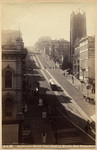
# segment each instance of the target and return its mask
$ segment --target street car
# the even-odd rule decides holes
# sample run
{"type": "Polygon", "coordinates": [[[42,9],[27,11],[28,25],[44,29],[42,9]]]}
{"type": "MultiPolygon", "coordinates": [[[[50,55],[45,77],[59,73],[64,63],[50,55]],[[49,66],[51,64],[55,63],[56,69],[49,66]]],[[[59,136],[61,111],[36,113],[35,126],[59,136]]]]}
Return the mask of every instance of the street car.
{"type": "Polygon", "coordinates": [[[51,79],[49,80],[50,86],[51,87],[53,91],[56,90],[57,90],[57,86],[53,79],[51,79]]]}

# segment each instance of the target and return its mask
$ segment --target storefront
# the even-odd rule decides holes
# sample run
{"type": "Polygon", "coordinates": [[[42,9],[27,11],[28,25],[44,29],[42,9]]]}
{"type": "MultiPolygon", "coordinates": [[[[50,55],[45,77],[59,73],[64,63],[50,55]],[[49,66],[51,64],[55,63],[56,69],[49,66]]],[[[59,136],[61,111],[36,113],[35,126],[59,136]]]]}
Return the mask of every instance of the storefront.
{"type": "Polygon", "coordinates": [[[8,124],[6,125],[2,125],[2,144],[4,145],[5,144],[9,144],[7,145],[12,144],[10,145],[14,144],[18,144],[19,130],[19,124],[8,124]]]}

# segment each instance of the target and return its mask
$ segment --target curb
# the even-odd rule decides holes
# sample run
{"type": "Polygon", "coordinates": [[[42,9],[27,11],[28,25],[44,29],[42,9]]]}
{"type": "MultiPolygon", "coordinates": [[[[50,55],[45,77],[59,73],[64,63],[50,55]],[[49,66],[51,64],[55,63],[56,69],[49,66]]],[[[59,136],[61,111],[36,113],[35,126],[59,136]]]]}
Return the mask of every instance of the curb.
{"type": "MultiPolygon", "coordinates": [[[[85,94],[80,90],[71,82],[67,79],[67,81],[75,87],[79,92],[83,94],[84,97],[87,97],[87,95],[85,94]]],[[[50,68],[49,62],[47,60],[46,62],[50,68]]],[[[60,74],[64,77],[64,76],[61,72],[60,74]]],[[[45,55],[44,54],[44,56],[45,56],[45,55]]],[[[46,58],[45,59],[46,61],[46,58]]],[[[61,68],[61,70],[62,70],[62,69],[61,68]]]]}
{"type": "Polygon", "coordinates": [[[85,96],[87,96],[80,90],[72,83],[67,79],[68,82],[72,84],[75,88],[85,96]]]}
{"type": "MultiPolygon", "coordinates": [[[[74,84],[67,79],[67,81],[75,87],[79,92],[83,94],[83,96],[87,97],[87,95],[85,94],[74,85],[76,84],[74,84]]],[[[61,73],[61,74],[63,77],[65,76],[61,73]]]]}

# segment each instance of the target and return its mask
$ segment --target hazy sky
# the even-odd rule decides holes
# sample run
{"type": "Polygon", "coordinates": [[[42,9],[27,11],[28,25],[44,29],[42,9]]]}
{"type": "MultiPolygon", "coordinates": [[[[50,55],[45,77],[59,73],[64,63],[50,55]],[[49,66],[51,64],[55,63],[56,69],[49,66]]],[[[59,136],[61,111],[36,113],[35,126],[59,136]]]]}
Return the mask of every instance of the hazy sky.
{"type": "Polygon", "coordinates": [[[21,3],[17,2],[19,3],[3,3],[2,6],[2,28],[5,29],[19,29],[19,25],[23,36],[23,39],[25,46],[30,46],[34,44],[41,36],[49,36],[53,39],[58,39],[63,38],[66,40],[70,40],[70,16],[73,10],[75,11],[79,11],[77,10],[80,9],[80,12],[86,12],[87,33],[89,35],[94,35],[95,33],[95,14],[96,10],[95,5],[94,3],[65,3],[67,2],[61,3],[31,3],[25,2],[27,3],[21,3]]]}

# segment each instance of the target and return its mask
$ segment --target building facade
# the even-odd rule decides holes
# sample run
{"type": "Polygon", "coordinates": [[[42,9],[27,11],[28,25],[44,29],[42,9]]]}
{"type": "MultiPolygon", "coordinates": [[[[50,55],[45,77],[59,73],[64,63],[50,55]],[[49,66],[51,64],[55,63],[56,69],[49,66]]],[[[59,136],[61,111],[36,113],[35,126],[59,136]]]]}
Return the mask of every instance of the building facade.
{"type": "Polygon", "coordinates": [[[80,55],[80,51],[79,47],[80,41],[78,38],[75,42],[74,50],[73,59],[73,73],[79,80],[79,61],[80,55]]]}
{"type": "Polygon", "coordinates": [[[60,67],[58,66],[62,65],[64,57],[66,57],[66,59],[70,60],[70,42],[67,41],[63,39],[57,40],[52,40],[49,38],[47,39],[41,38],[41,40],[39,40],[36,44],[36,46],[35,44],[37,50],[43,52],[47,55],[49,55],[50,59],[53,59],[56,64],[56,66],[60,67]]]}
{"type": "Polygon", "coordinates": [[[61,65],[62,65],[64,57],[69,60],[70,58],[70,43],[68,41],[64,40],[53,40],[50,45],[49,49],[49,53],[50,57],[54,59],[55,62],[60,64],[61,65]]]}
{"type": "MultiPolygon", "coordinates": [[[[9,124],[17,122],[23,119],[22,104],[23,106],[23,84],[25,71],[25,62],[27,51],[24,47],[24,44],[22,40],[22,35],[20,31],[12,30],[3,30],[2,33],[2,116],[3,124],[5,124],[9,123],[9,124]]],[[[4,138],[3,141],[4,143],[4,138]]]]}
{"type": "Polygon", "coordinates": [[[79,50],[80,48],[80,79],[86,81],[84,82],[88,82],[92,83],[93,81],[94,79],[95,81],[95,37],[93,36],[87,36],[83,37],[80,41],[79,50]]]}
{"type": "Polygon", "coordinates": [[[73,60],[74,49],[75,41],[76,39],[81,38],[86,35],[86,15],[84,11],[84,13],[76,12],[72,12],[70,20],[70,58],[72,62],[73,60]]]}

